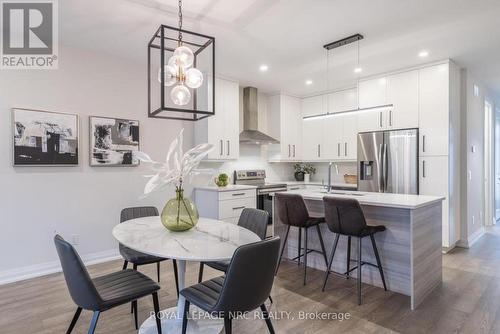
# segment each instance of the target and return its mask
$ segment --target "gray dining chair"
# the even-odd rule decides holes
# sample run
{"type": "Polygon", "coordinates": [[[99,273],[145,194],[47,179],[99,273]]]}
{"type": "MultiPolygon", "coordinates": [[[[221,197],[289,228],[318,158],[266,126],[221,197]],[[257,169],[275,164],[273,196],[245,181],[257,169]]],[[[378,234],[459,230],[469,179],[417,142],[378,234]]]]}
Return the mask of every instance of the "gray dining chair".
{"type": "MultiPolygon", "coordinates": [[[[269,215],[267,211],[251,208],[246,208],[242,210],[240,217],[238,221],[238,226],[245,228],[251,231],[257,235],[261,240],[265,239],[269,219],[269,215]]],[[[200,262],[198,280],[199,284],[203,279],[204,264],[212,268],[223,272],[227,271],[230,261],[228,260],[226,261],[200,262]]]]}
{"type": "Polygon", "coordinates": [[[260,307],[270,333],[275,334],[274,329],[264,302],[271,292],[278,263],[280,244],[279,236],[267,240],[241,246],[237,248],[231,260],[225,276],[214,278],[181,290],[180,294],[185,298],[185,305],[182,329],[182,333],[185,334],[187,329],[189,306],[193,304],[210,314],[224,317],[225,334],[231,334],[233,315],[254,310],[260,307]]]}
{"type": "MultiPolygon", "coordinates": [[[[75,326],[83,309],[93,311],[93,315],[88,333],[93,334],[95,330],[101,312],[106,311],[115,307],[131,302],[135,302],[140,298],[150,295],[152,295],[157,328],[157,332],[161,334],[160,311],[157,291],[161,288],[158,284],[140,272],[131,269],[119,271],[92,279],[89,275],[80,257],[72,245],[66,241],[61,236],[55,235],[54,241],[61,264],[66,283],[72,299],[77,306],[75,314],[66,333],[70,334],[75,326]]],[[[138,328],[137,312],[135,312],[135,327],[138,328]]]]}

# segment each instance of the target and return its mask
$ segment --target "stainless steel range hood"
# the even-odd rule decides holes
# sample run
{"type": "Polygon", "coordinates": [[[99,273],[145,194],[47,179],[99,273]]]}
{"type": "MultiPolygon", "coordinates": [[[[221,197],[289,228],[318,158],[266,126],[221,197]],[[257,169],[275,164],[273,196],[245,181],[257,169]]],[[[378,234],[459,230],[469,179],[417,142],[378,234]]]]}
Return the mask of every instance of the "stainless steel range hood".
{"type": "Polygon", "coordinates": [[[245,87],[243,90],[243,130],[240,134],[239,138],[241,143],[254,144],[260,145],[261,144],[275,144],[279,143],[279,141],[265,134],[258,130],[258,92],[256,88],[252,87],[245,87]]]}

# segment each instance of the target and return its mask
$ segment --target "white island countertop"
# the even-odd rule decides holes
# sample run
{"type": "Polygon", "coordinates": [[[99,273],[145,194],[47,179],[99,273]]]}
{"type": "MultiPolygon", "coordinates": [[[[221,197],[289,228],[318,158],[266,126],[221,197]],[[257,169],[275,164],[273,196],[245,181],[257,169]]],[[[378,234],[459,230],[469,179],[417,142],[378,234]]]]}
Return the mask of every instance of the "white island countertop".
{"type": "Polygon", "coordinates": [[[344,198],[352,198],[358,200],[361,205],[365,205],[396,208],[415,209],[444,200],[444,197],[421,195],[400,194],[382,193],[351,191],[334,190],[332,193],[328,194],[324,190],[306,189],[302,189],[298,190],[292,190],[287,192],[301,195],[305,200],[322,200],[324,196],[328,196],[344,198]]]}

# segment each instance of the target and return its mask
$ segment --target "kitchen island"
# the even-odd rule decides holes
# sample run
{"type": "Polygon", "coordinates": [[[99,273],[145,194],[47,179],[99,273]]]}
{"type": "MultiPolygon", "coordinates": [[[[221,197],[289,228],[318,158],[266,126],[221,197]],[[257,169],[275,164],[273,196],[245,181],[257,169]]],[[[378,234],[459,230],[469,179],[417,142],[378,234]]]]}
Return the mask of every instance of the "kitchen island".
{"type": "MultiPolygon", "coordinates": [[[[442,282],[442,202],[444,198],[431,196],[341,191],[335,191],[329,194],[322,190],[302,189],[288,192],[302,195],[311,216],[324,216],[323,196],[333,196],[353,198],[358,200],[364,213],[368,225],[385,225],[386,231],[375,234],[377,245],[380,255],[388,290],[410,296],[412,311],[442,282]]],[[[335,255],[332,271],[344,273],[346,268],[347,237],[341,236],[335,255]]],[[[377,268],[370,266],[362,266],[362,283],[383,287],[377,268]]],[[[297,240],[298,232],[297,228],[291,228],[283,258],[292,258],[297,256],[297,240]]],[[[331,251],[335,234],[328,230],[327,224],[321,224],[321,230],[328,255],[331,251]]],[[[274,233],[283,239],[287,227],[281,222],[277,210],[273,210],[274,233]]],[[[308,265],[321,270],[326,270],[324,260],[320,254],[310,253],[308,257],[308,265]]],[[[363,261],[367,262],[376,263],[371,243],[365,241],[362,246],[363,261]]],[[[309,240],[309,249],[320,249],[319,241],[315,233],[310,233],[309,240]]],[[[334,280],[340,278],[332,276],[326,289],[325,294],[334,280]]],[[[357,240],[353,238],[352,249],[355,249],[357,240]]],[[[276,196],[273,204],[276,208],[276,196]]],[[[351,276],[357,275],[353,272],[351,276]]]]}

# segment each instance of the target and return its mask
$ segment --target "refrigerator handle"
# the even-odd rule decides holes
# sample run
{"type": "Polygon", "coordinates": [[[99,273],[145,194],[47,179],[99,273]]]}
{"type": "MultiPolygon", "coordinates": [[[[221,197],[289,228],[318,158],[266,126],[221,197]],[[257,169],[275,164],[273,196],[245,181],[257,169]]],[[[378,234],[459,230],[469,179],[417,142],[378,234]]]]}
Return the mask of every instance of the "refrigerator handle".
{"type": "Polygon", "coordinates": [[[379,187],[378,191],[380,192],[384,192],[384,183],[383,166],[384,162],[383,149],[383,144],[379,144],[379,151],[378,149],[379,155],[379,164],[377,164],[378,168],[379,187]]]}
{"type": "Polygon", "coordinates": [[[384,185],[383,192],[386,192],[387,190],[388,169],[387,167],[388,165],[387,146],[387,144],[383,144],[383,173],[384,185]]]}

